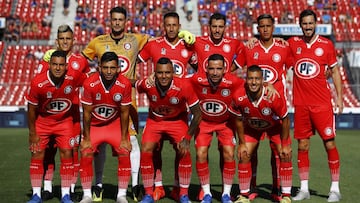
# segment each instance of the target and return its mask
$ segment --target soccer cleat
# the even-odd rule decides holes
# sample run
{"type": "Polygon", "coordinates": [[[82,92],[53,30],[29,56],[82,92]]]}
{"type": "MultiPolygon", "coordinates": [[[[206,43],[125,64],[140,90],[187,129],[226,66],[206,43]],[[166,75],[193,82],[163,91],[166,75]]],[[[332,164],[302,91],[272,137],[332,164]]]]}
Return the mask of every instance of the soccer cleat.
{"type": "Polygon", "coordinates": [[[201,202],[202,203],[211,203],[212,201],[212,196],[210,194],[206,194],[206,196],[205,194],[201,202]]]}
{"type": "Polygon", "coordinates": [[[156,186],[153,193],[153,199],[156,201],[161,199],[165,197],[165,191],[163,187],[164,186],[156,186]]]}
{"type": "Polygon", "coordinates": [[[126,200],[126,196],[118,196],[116,200],[116,203],[128,203],[127,198],[126,200]]]}
{"type": "Polygon", "coordinates": [[[27,203],[42,203],[42,199],[36,194],[35,193],[27,203]]]}
{"type": "Polygon", "coordinates": [[[53,193],[46,190],[47,191],[43,191],[41,197],[43,201],[49,200],[53,198],[54,197],[53,193]]]}
{"type": "Polygon", "coordinates": [[[154,200],[152,196],[148,194],[146,194],[143,198],[141,202],[139,203],[154,203],[154,200]]]}
{"type": "Polygon", "coordinates": [[[178,186],[174,186],[170,194],[170,197],[176,201],[180,200],[179,199],[179,187],[178,186]]]}
{"type": "Polygon", "coordinates": [[[327,200],[327,202],[339,202],[341,198],[341,194],[339,192],[331,191],[330,190],[329,196],[327,200]]]}
{"type": "Polygon", "coordinates": [[[92,203],[93,202],[91,197],[87,196],[82,197],[84,198],[78,203],[92,203]]]}
{"type": "Polygon", "coordinates": [[[132,195],[135,202],[139,202],[141,200],[142,196],[142,191],[140,185],[135,185],[137,186],[132,187],[132,195]]]}
{"type": "Polygon", "coordinates": [[[190,199],[189,199],[188,195],[182,195],[179,200],[179,203],[191,203],[190,199]]]}
{"type": "Polygon", "coordinates": [[[255,192],[251,192],[248,197],[249,200],[251,201],[258,197],[258,195],[259,195],[257,191],[253,191],[255,192]]]}
{"type": "Polygon", "coordinates": [[[103,190],[102,188],[98,186],[94,186],[93,188],[92,199],[93,202],[102,202],[102,198],[103,190]]]}
{"type": "Polygon", "coordinates": [[[231,200],[230,196],[227,194],[223,195],[221,198],[221,202],[224,203],[233,203],[231,200]]]}
{"type": "Polygon", "coordinates": [[[71,200],[76,201],[74,202],[79,202],[81,199],[81,197],[78,193],[74,192],[70,192],[70,196],[71,200]]]}
{"type": "Polygon", "coordinates": [[[250,202],[249,198],[248,198],[244,196],[240,195],[236,198],[238,199],[233,203],[250,203],[250,202]]]}
{"type": "Polygon", "coordinates": [[[310,199],[310,195],[309,191],[305,191],[299,190],[296,196],[292,198],[292,200],[297,201],[303,200],[306,199],[310,199]]]}
{"type": "Polygon", "coordinates": [[[286,196],[285,196],[281,198],[279,202],[280,203],[291,203],[291,201],[290,197],[286,196]]]}
{"type": "Polygon", "coordinates": [[[197,198],[199,199],[197,200],[202,200],[204,197],[204,192],[202,188],[200,188],[200,190],[197,198]]]}
{"type": "Polygon", "coordinates": [[[274,202],[279,202],[282,198],[281,193],[278,192],[278,190],[274,191],[273,190],[270,196],[271,198],[274,202]]]}
{"type": "Polygon", "coordinates": [[[73,201],[71,199],[69,194],[67,194],[63,196],[61,200],[61,203],[73,203],[73,201]]]}

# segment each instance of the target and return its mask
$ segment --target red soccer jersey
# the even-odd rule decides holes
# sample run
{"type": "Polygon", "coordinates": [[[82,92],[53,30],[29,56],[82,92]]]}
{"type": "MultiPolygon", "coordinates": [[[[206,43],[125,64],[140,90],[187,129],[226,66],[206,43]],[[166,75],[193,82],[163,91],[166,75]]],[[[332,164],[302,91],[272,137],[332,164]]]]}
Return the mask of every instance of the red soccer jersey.
{"type": "Polygon", "coordinates": [[[73,104],[73,99],[76,94],[75,89],[80,86],[85,78],[74,75],[66,75],[63,83],[58,87],[51,81],[48,70],[35,76],[35,78],[31,81],[31,85],[25,98],[31,104],[38,106],[38,112],[39,116],[57,121],[64,119],[71,115],[70,109],[73,104]]]}
{"type": "Polygon", "coordinates": [[[211,36],[198,36],[200,37],[196,37],[196,41],[193,45],[197,60],[198,65],[198,69],[197,72],[202,74],[207,71],[206,70],[207,62],[208,61],[208,57],[213,54],[220,54],[225,58],[225,62],[226,72],[230,72],[231,70],[232,63],[236,55],[236,54],[241,52],[241,49],[244,49],[244,45],[238,40],[226,37],[225,36],[219,44],[214,44],[210,37],[211,36]]]}
{"type": "Polygon", "coordinates": [[[244,67],[245,65],[248,67],[252,65],[257,65],[261,67],[263,72],[264,81],[272,84],[279,83],[282,85],[277,85],[277,87],[282,87],[281,91],[283,92],[286,76],[286,69],[292,65],[290,48],[274,40],[272,45],[268,48],[265,48],[258,40],[255,44],[253,48],[245,48],[243,52],[238,54],[235,61],[236,65],[240,67],[244,67]]]}
{"type": "Polygon", "coordinates": [[[206,74],[200,74],[198,73],[189,78],[192,84],[192,87],[194,90],[200,101],[200,108],[202,112],[202,119],[209,122],[221,123],[226,122],[229,118],[229,114],[228,110],[231,104],[232,100],[232,95],[236,90],[238,88],[242,88],[244,84],[243,80],[229,73],[225,74],[220,84],[214,90],[212,87],[207,78],[206,74]]]}
{"type": "Polygon", "coordinates": [[[245,88],[240,88],[237,92],[233,94],[233,103],[230,109],[230,111],[236,115],[243,117],[245,128],[249,127],[255,130],[262,131],[266,130],[276,125],[280,124],[282,118],[286,117],[288,113],[287,106],[282,102],[280,98],[276,97],[274,100],[266,98],[265,92],[265,88],[263,88],[262,95],[257,102],[252,102],[250,98],[247,96],[245,88]]]}
{"type": "Polygon", "coordinates": [[[187,114],[188,116],[187,108],[193,106],[199,102],[198,98],[192,88],[187,79],[179,78],[174,77],[171,86],[163,96],[156,87],[151,87],[146,85],[145,80],[140,80],[136,83],[136,87],[139,93],[145,93],[149,99],[149,118],[150,118],[156,121],[173,120],[187,120],[187,114]]]}
{"type": "Polygon", "coordinates": [[[131,105],[131,89],[132,87],[130,81],[123,75],[119,74],[115,82],[111,88],[108,91],[105,87],[103,83],[99,73],[97,72],[84,81],[83,87],[84,89],[81,99],[81,103],[93,106],[92,114],[91,125],[101,126],[111,122],[117,119],[120,115],[120,106],[125,105],[131,105]]]}
{"type": "Polygon", "coordinates": [[[192,48],[187,48],[183,40],[180,40],[174,45],[167,41],[165,36],[161,38],[148,42],[141,51],[138,56],[141,61],[144,62],[148,61],[151,57],[153,64],[156,64],[158,60],[162,57],[166,57],[172,60],[174,68],[174,73],[179,77],[184,77],[187,73],[187,65],[193,54],[192,48]]]}
{"type": "Polygon", "coordinates": [[[331,105],[331,94],[329,85],[325,73],[328,68],[334,67],[337,63],[337,61],[334,47],[332,42],[326,38],[317,35],[315,40],[310,44],[306,43],[301,37],[293,37],[289,39],[289,43],[294,60],[294,71],[293,88],[294,98],[293,96],[294,105],[312,105],[316,106],[321,105],[331,105]]]}

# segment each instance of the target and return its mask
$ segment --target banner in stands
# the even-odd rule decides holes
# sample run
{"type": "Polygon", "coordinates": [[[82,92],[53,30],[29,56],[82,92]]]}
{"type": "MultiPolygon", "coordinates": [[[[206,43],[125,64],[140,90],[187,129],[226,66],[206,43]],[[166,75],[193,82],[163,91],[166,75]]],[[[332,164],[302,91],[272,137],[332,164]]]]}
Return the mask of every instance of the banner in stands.
{"type": "Polygon", "coordinates": [[[7,27],[6,26],[6,18],[4,17],[0,17],[0,29],[3,28],[7,27]]]}
{"type": "MultiPolygon", "coordinates": [[[[303,35],[302,31],[299,25],[297,24],[275,24],[275,28],[273,34],[279,36],[298,36],[303,35]]],[[[330,24],[317,24],[316,27],[316,33],[320,35],[328,36],[332,34],[332,25],[330,24]]],[[[257,30],[257,24],[253,24],[253,31],[254,35],[258,35],[259,34],[257,30]]]]}

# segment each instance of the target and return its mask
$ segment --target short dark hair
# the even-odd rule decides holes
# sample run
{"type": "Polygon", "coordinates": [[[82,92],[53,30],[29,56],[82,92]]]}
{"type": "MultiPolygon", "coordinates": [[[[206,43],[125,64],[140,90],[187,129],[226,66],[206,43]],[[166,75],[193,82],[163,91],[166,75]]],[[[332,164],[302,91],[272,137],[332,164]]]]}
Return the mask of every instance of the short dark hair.
{"type": "Polygon", "coordinates": [[[102,63],[111,61],[115,60],[117,63],[118,65],[118,57],[116,53],[114,52],[105,52],[101,57],[100,64],[102,64],[102,63]]]}
{"type": "Polygon", "coordinates": [[[161,65],[167,64],[171,64],[169,65],[173,66],[172,62],[169,58],[165,57],[161,57],[157,62],[157,64],[163,64],[161,65]]]}
{"type": "Polygon", "coordinates": [[[163,18],[163,20],[164,20],[169,17],[173,17],[178,19],[179,21],[179,16],[177,12],[169,12],[165,14],[163,18]]]}
{"type": "Polygon", "coordinates": [[[215,13],[211,15],[210,18],[210,26],[212,22],[212,20],[224,20],[225,24],[226,22],[226,16],[220,13],[215,13]]]}
{"type": "Polygon", "coordinates": [[[124,7],[120,7],[119,6],[112,8],[110,11],[110,16],[114,13],[122,13],[125,17],[126,19],[127,17],[127,12],[125,8],[124,7]]]}
{"type": "MultiPolygon", "coordinates": [[[[252,72],[261,72],[262,73],[262,70],[260,66],[256,65],[252,65],[247,68],[247,73],[252,72]]],[[[262,76],[262,74],[260,75],[262,76]]]]}
{"type": "Polygon", "coordinates": [[[69,25],[65,24],[61,25],[58,27],[57,34],[58,36],[60,33],[71,32],[73,35],[73,30],[72,29],[69,25]]]}
{"type": "Polygon", "coordinates": [[[265,19],[270,19],[273,24],[275,23],[275,20],[272,15],[268,14],[263,14],[257,17],[257,24],[259,24],[260,20],[265,19]]]}
{"type": "Polygon", "coordinates": [[[209,62],[210,61],[219,60],[223,61],[224,64],[225,62],[225,61],[224,57],[220,54],[213,54],[209,56],[208,61],[209,62]]]}
{"type": "Polygon", "coordinates": [[[66,59],[67,53],[65,51],[58,50],[54,51],[51,55],[50,60],[54,57],[60,57],[65,58],[66,61],[66,59]]]}
{"type": "Polygon", "coordinates": [[[299,22],[300,26],[301,25],[302,19],[303,18],[307,16],[313,16],[316,23],[317,19],[317,17],[315,12],[313,10],[309,9],[306,9],[304,10],[300,13],[299,22]]]}

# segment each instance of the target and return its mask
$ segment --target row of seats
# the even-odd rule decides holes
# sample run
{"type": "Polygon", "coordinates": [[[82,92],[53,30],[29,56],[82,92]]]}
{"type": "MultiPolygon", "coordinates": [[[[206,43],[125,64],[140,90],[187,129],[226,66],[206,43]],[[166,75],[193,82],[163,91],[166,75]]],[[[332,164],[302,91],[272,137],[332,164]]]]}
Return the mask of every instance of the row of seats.
{"type": "Polygon", "coordinates": [[[9,0],[0,0],[0,8],[1,6],[0,12],[0,16],[2,16],[6,17],[10,15],[12,4],[13,1],[9,0]]]}

